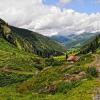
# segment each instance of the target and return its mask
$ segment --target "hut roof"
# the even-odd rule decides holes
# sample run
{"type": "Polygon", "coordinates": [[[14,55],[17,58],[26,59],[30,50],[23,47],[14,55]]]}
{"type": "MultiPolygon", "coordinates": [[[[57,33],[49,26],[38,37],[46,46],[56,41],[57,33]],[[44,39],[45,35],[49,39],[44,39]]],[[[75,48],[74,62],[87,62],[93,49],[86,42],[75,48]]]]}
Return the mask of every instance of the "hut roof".
{"type": "Polygon", "coordinates": [[[75,62],[79,60],[81,58],[77,56],[70,56],[67,60],[67,61],[71,61],[75,62]]]}

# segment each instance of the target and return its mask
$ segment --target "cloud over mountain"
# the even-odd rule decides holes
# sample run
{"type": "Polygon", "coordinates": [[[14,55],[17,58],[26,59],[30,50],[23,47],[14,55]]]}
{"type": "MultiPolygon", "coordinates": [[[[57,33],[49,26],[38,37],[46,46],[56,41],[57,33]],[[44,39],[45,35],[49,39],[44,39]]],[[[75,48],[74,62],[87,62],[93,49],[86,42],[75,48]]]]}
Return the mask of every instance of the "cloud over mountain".
{"type": "MultiPolygon", "coordinates": [[[[100,13],[91,13],[93,14],[81,13],[77,12],[71,9],[63,9],[63,11],[60,7],[54,6],[50,6],[46,5],[41,1],[43,0],[10,0],[8,3],[8,0],[0,0],[0,17],[7,21],[8,22],[12,25],[19,27],[27,28],[34,31],[40,32],[42,34],[47,35],[51,36],[50,35],[60,34],[75,33],[80,34],[82,32],[90,32],[99,31],[100,29],[100,13]]],[[[70,0],[61,0],[63,3],[68,1],[70,0]]]]}

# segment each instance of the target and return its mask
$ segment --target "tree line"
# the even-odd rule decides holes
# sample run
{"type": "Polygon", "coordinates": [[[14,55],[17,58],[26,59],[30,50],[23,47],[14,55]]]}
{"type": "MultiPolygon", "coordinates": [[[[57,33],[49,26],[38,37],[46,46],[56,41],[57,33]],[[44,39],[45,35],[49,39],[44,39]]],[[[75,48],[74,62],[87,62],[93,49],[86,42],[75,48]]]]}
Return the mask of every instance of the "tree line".
{"type": "Polygon", "coordinates": [[[96,50],[96,49],[100,47],[100,34],[98,35],[94,38],[93,37],[92,41],[83,46],[80,50],[81,55],[82,54],[85,54],[90,52],[94,53],[96,50]]]}

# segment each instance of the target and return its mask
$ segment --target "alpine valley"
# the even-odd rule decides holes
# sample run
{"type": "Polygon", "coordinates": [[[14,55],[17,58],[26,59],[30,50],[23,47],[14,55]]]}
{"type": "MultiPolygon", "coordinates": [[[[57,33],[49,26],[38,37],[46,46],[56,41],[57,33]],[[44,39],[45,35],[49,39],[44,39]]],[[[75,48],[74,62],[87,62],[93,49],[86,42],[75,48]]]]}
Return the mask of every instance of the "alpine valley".
{"type": "Polygon", "coordinates": [[[5,20],[0,19],[0,100],[74,100],[100,100],[100,99],[92,99],[95,98],[99,98],[100,94],[100,36],[99,32],[95,33],[85,33],[78,35],[72,34],[66,36],[56,35],[51,37],[47,37],[35,32],[29,30],[16,27],[9,25],[10,24],[4,21],[5,20]]]}

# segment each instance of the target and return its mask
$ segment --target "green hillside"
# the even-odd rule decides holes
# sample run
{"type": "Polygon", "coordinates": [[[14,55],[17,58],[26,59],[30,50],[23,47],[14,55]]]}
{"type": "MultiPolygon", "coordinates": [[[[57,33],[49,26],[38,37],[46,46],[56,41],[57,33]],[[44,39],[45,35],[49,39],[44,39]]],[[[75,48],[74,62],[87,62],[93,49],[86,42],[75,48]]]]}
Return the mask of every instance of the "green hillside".
{"type": "Polygon", "coordinates": [[[42,55],[44,57],[48,56],[47,57],[50,55],[60,55],[64,53],[61,53],[67,50],[62,46],[56,42],[45,36],[39,34],[35,32],[34,32],[24,29],[13,27],[11,27],[12,31],[14,32],[22,38],[32,44],[33,49],[34,47],[34,52],[39,55],[42,55]]]}
{"type": "Polygon", "coordinates": [[[39,62],[39,60],[41,65],[43,61],[42,58],[39,57],[34,54],[29,53],[22,51],[21,51],[15,47],[11,44],[6,41],[2,38],[0,38],[0,68],[5,67],[18,70],[22,70],[26,71],[24,70],[29,71],[27,70],[32,71],[34,71],[35,67],[37,67],[37,65],[39,62]]]}
{"type": "MultiPolygon", "coordinates": [[[[63,64],[57,65],[45,66],[47,67],[40,71],[38,69],[34,69],[33,74],[32,71],[28,70],[28,68],[27,66],[27,70],[21,70],[17,69],[11,70],[11,67],[9,70],[13,72],[8,72],[6,71],[0,72],[0,99],[3,100],[25,100],[65,100],[72,100],[73,98],[76,100],[80,100],[85,98],[87,100],[92,100],[92,97],[94,93],[94,89],[95,89],[100,86],[99,81],[100,83],[100,81],[95,78],[98,77],[91,73],[91,71],[93,69],[88,69],[88,65],[95,60],[94,57],[94,55],[88,54],[87,54],[83,56],[79,62],[73,64],[67,63],[64,57],[59,57],[61,56],[54,58],[54,59],[60,62],[63,62],[63,64]],[[14,72],[15,70],[16,72],[16,73],[14,72]]],[[[52,62],[54,62],[53,59],[52,62]]],[[[23,65],[22,68],[24,68],[23,65]]],[[[50,57],[49,60],[50,62],[50,57]]],[[[93,72],[95,72],[94,70],[93,72]]],[[[11,64],[11,61],[10,62],[11,64]]]]}
{"type": "Polygon", "coordinates": [[[96,52],[97,48],[100,48],[100,34],[97,35],[93,37],[85,43],[83,47],[81,48],[80,52],[84,54],[87,53],[92,52],[92,53],[96,52]]]}
{"type": "Polygon", "coordinates": [[[92,41],[91,41],[87,44],[89,52],[85,52],[85,54],[79,53],[79,49],[73,50],[68,51],[67,54],[69,56],[73,54],[78,54],[76,55],[80,57],[80,60],[76,62],[71,63],[66,60],[66,56],[67,55],[61,55],[64,51],[64,54],[65,54],[64,49],[62,46],[46,37],[28,30],[17,28],[10,26],[7,23],[0,19],[0,100],[74,100],[92,100],[92,99],[96,94],[95,89],[100,87],[100,83],[98,69],[100,59],[99,40],[99,35],[98,37],[94,37],[92,41]],[[92,53],[89,53],[92,49],[96,51],[92,53]],[[52,56],[54,55],[59,55],[61,56],[52,56]],[[53,55],[50,57],[48,56],[53,55]],[[44,57],[39,57],[42,56],[44,57]]]}
{"type": "Polygon", "coordinates": [[[9,42],[14,45],[21,50],[22,50],[34,53],[40,56],[45,57],[49,57],[51,55],[62,55],[66,50],[65,48],[56,42],[47,37],[46,37],[35,32],[30,31],[25,29],[18,28],[11,26],[9,26],[6,22],[1,19],[0,20],[0,36],[7,40],[9,42]]]}
{"type": "Polygon", "coordinates": [[[79,48],[83,46],[90,41],[92,41],[90,40],[96,36],[96,35],[100,34],[100,32],[92,33],[86,33],[88,32],[80,34],[79,35],[73,34],[63,36],[57,35],[51,37],[51,39],[52,39],[59,42],[65,46],[65,47],[69,49],[78,47],[79,48]]]}

